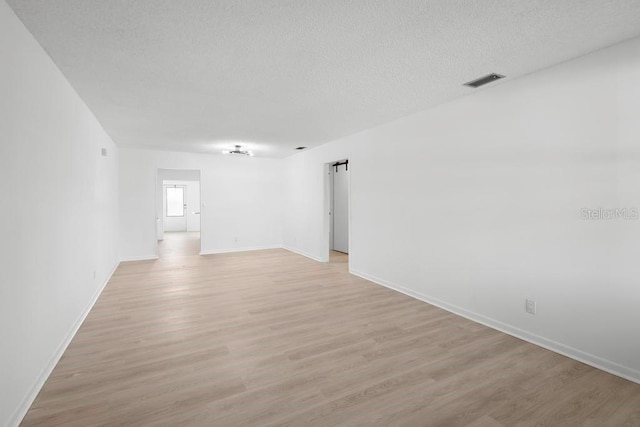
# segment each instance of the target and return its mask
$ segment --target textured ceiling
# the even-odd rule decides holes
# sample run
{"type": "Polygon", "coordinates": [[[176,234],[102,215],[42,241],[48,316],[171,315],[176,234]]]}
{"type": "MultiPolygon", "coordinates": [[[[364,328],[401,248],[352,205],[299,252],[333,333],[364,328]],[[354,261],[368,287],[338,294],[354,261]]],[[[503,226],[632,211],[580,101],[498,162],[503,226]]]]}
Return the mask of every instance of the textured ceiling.
{"type": "Polygon", "coordinates": [[[7,0],[11,7],[45,48],[118,145],[214,153],[239,141],[260,156],[281,157],[294,153],[294,146],[314,146],[433,106],[475,91],[460,84],[494,71],[509,76],[504,81],[639,35],[640,31],[640,0],[230,0],[224,1],[202,0],[7,0]]]}

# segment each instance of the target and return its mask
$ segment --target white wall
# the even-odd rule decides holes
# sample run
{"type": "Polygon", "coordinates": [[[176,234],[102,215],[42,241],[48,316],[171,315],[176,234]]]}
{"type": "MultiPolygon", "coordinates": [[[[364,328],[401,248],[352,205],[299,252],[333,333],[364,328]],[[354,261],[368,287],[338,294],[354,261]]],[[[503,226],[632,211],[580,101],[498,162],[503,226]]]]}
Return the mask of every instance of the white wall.
{"type": "Polygon", "coordinates": [[[17,425],[77,328],[118,262],[117,246],[118,212],[117,182],[118,152],[109,137],[54,64],[3,0],[0,5],[0,178],[2,185],[0,223],[4,224],[0,254],[0,425],[17,425]],[[102,147],[107,148],[108,157],[101,157],[102,147]]]}
{"type": "Polygon", "coordinates": [[[316,259],[323,259],[326,242],[323,212],[323,163],[349,157],[351,188],[351,229],[350,268],[355,273],[627,377],[640,382],[640,341],[638,337],[640,293],[640,220],[588,221],[581,219],[581,208],[639,208],[640,202],[640,38],[528,76],[492,87],[439,107],[295,155],[287,159],[286,202],[284,245],[316,259]],[[536,299],[539,311],[534,317],[524,311],[525,298],[536,299]]]}
{"type": "Polygon", "coordinates": [[[157,253],[156,200],[157,169],[200,169],[201,190],[201,253],[210,253],[278,247],[282,245],[283,173],[281,160],[250,157],[241,157],[133,149],[120,149],[120,253],[123,260],[155,258],[157,253]]]}

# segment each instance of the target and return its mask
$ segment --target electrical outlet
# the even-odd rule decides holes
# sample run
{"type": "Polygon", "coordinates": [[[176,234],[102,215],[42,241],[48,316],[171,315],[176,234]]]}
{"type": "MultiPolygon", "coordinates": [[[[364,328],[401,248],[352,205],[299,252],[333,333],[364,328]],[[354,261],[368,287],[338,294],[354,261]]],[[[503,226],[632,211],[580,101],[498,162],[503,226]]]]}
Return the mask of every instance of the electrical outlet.
{"type": "Polygon", "coordinates": [[[536,314],[536,303],[535,301],[530,299],[526,299],[526,303],[525,308],[527,313],[532,314],[536,314]]]}

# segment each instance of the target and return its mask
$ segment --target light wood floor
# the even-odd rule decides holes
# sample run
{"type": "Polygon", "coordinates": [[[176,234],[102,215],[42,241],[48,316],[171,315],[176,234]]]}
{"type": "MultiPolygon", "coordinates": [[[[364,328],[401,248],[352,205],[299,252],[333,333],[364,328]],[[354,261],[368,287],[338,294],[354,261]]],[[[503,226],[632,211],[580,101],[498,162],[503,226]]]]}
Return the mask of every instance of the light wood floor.
{"type": "Polygon", "coordinates": [[[165,232],[163,240],[158,242],[158,250],[160,258],[164,258],[180,256],[192,256],[200,254],[200,232],[165,232]]]}
{"type": "Polygon", "coordinates": [[[167,425],[224,426],[302,425],[521,426],[640,426],[640,386],[347,274],[346,256],[333,253],[332,262],[323,265],[282,249],[208,256],[168,256],[156,261],[122,263],[22,422],[24,426],[167,425]]]}

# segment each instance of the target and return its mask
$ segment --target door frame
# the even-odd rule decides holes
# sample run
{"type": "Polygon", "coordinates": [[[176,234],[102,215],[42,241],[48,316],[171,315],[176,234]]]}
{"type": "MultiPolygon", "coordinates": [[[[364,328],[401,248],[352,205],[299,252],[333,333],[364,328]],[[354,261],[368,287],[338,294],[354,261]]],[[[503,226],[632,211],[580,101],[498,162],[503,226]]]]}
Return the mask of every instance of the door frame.
{"type": "MultiPolygon", "coordinates": [[[[203,187],[202,170],[199,168],[175,168],[157,167],[155,170],[155,185],[154,189],[155,213],[154,217],[156,230],[154,242],[156,255],[160,254],[159,253],[158,245],[160,240],[160,236],[164,234],[164,226],[161,231],[158,222],[163,222],[164,208],[163,202],[164,196],[164,181],[197,181],[199,184],[200,206],[198,218],[200,223],[200,253],[202,250],[202,237],[206,229],[205,224],[206,215],[202,215],[205,205],[202,197],[204,193],[203,187]],[[197,172],[198,179],[184,177],[179,175],[182,173],[193,173],[197,172]],[[174,176],[163,176],[163,172],[171,174],[173,171],[177,174],[174,176]]],[[[186,190],[185,195],[186,198],[186,190]]]]}
{"type": "MultiPolygon", "coordinates": [[[[324,230],[323,253],[321,259],[322,262],[329,262],[330,258],[332,234],[332,222],[331,217],[332,213],[333,187],[332,182],[331,169],[335,163],[347,161],[349,170],[353,167],[350,158],[347,157],[324,164],[323,170],[324,178],[324,201],[323,208],[324,230]]],[[[347,185],[348,213],[348,238],[349,256],[352,252],[352,247],[351,194],[351,174],[350,172],[347,185]]],[[[350,264],[350,255],[349,257],[349,266],[350,264]]]]}

